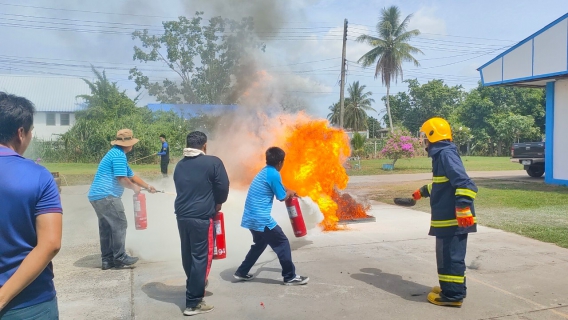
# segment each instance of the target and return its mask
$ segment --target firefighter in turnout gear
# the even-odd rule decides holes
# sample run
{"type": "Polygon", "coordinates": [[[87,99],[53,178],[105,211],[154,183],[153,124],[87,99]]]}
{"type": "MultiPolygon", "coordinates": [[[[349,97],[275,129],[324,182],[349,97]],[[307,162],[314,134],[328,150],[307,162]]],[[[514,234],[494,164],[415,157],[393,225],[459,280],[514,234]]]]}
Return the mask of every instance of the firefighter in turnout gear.
{"type": "Polygon", "coordinates": [[[432,158],[433,174],[433,181],[414,192],[413,197],[416,201],[429,196],[431,207],[431,224],[429,234],[436,237],[436,254],[439,282],[440,286],[434,287],[427,297],[430,303],[441,306],[461,307],[463,300],[466,296],[465,261],[468,233],[476,231],[476,220],[473,202],[478,190],[476,186],[466,173],[456,146],[452,141],[452,135],[450,125],[446,120],[439,118],[433,118],[426,121],[422,126],[420,131],[424,139],[428,156],[432,158]]]}

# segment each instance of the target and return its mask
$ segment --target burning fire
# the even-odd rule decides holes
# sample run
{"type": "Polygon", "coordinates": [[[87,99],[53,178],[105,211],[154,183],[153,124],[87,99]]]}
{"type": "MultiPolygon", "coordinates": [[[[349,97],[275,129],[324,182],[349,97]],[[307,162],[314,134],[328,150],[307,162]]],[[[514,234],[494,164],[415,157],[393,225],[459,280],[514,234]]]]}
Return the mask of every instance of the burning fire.
{"type": "Polygon", "coordinates": [[[210,151],[224,160],[232,186],[246,188],[260,169],[265,166],[264,151],[270,146],[278,146],[284,149],[286,153],[285,163],[281,173],[284,185],[297,192],[299,196],[311,198],[318,206],[324,216],[321,226],[326,230],[338,230],[338,221],[367,217],[367,208],[359,204],[347,194],[341,194],[338,190],[346,189],[348,177],[343,166],[350,154],[350,144],[347,136],[343,130],[331,127],[327,120],[314,120],[303,113],[291,114],[268,115],[270,112],[263,109],[265,105],[273,105],[277,96],[270,89],[274,84],[274,79],[265,69],[254,73],[253,80],[239,98],[239,104],[246,106],[237,113],[224,115],[216,137],[223,143],[211,145],[210,151]],[[225,147],[228,145],[238,146],[237,150],[225,147]]]}
{"type": "Polygon", "coordinates": [[[324,216],[322,223],[323,230],[338,230],[337,224],[339,220],[367,217],[366,208],[359,204],[347,194],[340,195],[337,189],[343,189],[347,186],[348,178],[343,164],[350,154],[350,149],[347,135],[340,129],[329,127],[327,120],[319,120],[299,119],[295,124],[287,128],[285,136],[285,143],[282,144],[286,154],[285,164],[281,172],[284,185],[288,188],[294,190],[302,197],[310,197],[319,207],[324,216]]]}

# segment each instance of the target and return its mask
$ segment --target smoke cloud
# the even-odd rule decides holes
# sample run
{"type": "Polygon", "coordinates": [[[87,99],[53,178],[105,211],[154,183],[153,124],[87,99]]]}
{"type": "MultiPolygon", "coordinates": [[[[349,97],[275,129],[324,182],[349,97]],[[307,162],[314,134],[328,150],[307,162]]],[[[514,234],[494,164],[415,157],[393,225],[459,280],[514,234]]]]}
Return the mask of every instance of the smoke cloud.
{"type": "MultiPolygon", "coordinates": [[[[133,254],[148,262],[165,261],[176,261],[181,259],[180,242],[176,219],[173,209],[174,195],[157,193],[157,194],[146,194],[148,218],[148,226],[146,230],[135,230],[133,216],[133,203],[130,191],[126,191],[123,200],[129,226],[127,237],[127,248],[133,254]]],[[[217,261],[230,267],[236,267],[242,262],[252,243],[252,236],[248,230],[240,227],[246,192],[232,188],[228,200],[223,206],[222,210],[225,221],[225,234],[227,246],[227,259],[217,261]]],[[[275,201],[272,214],[275,219],[288,237],[293,246],[308,242],[323,233],[317,225],[323,218],[319,209],[309,198],[302,198],[300,203],[308,232],[307,236],[300,238],[295,238],[284,203],[275,201]]],[[[151,181],[154,186],[175,194],[174,181],[168,180],[151,181]]],[[[263,259],[272,258],[276,256],[268,250],[263,259]]]]}

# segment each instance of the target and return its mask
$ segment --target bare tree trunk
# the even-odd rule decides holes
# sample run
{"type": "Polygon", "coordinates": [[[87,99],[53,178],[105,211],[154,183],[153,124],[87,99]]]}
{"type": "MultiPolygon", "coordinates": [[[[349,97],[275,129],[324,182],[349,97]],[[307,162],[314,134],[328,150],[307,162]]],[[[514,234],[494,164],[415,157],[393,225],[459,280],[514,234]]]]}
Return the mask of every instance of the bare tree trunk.
{"type": "Polygon", "coordinates": [[[387,85],[387,97],[386,104],[389,120],[391,130],[391,134],[392,132],[394,135],[394,131],[392,119],[390,107],[390,85],[387,85]]]}

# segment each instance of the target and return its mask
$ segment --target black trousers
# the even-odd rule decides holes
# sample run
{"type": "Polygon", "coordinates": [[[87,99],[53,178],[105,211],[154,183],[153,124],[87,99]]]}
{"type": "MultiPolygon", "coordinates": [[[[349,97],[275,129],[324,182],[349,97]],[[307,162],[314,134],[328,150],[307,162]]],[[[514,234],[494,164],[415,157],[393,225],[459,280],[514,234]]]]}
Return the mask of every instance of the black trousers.
{"type": "Polygon", "coordinates": [[[160,168],[161,166],[161,172],[163,175],[167,175],[168,173],[169,157],[161,157],[160,168]]]}
{"type": "Polygon", "coordinates": [[[263,232],[250,230],[252,234],[254,243],[241,265],[237,270],[238,274],[243,276],[249,273],[249,272],[265,249],[269,245],[277,255],[282,268],[282,275],[285,282],[295,278],[295,267],[292,261],[291,248],[288,239],[282,230],[278,225],[271,230],[266,226],[263,232]]]}
{"type": "Polygon", "coordinates": [[[440,286],[442,291],[440,295],[452,301],[461,301],[466,295],[467,290],[465,273],[466,269],[465,260],[468,234],[461,235],[457,235],[445,237],[436,237],[436,253],[438,273],[440,286]]]}
{"type": "Polygon", "coordinates": [[[210,271],[213,254],[214,238],[214,233],[212,219],[208,220],[185,218],[177,220],[181,244],[182,263],[187,278],[186,283],[186,307],[191,308],[196,307],[203,299],[205,292],[205,283],[210,271]]]}

